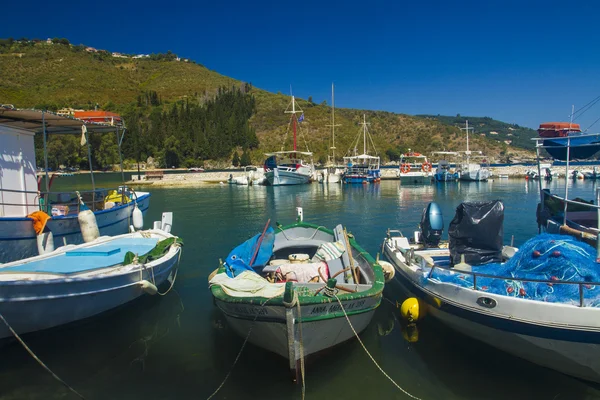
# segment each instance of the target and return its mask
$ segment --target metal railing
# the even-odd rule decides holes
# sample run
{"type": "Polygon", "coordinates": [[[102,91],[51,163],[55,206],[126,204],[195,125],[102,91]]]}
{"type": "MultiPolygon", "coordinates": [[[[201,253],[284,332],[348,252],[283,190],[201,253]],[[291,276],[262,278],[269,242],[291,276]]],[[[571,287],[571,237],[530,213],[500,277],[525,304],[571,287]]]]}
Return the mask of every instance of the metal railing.
{"type": "Polygon", "coordinates": [[[34,203],[23,202],[21,203],[11,203],[0,201],[0,206],[15,206],[36,207],[40,210],[50,214],[52,207],[57,205],[68,206],[76,206],[78,213],[80,210],[80,202],[77,193],[81,194],[81,200],[90,210],[94,211],[103,209],[104,204],[104,200],[110,191],[115,191],[121,194],[121,202],[124,203],[126,198],[130,198],[130,194],[134,200],[137,200],[137,195],[134,190],[126,186],[120,186],[117,188],[98,188],[94,190],[65,191],[47,192],[6,189],[0,189],[0,193],[5,192],[25,194],[36,194],[34,203]],[[57,198],[62,195],[70,195],[68,201],[55,201],[52,197],[57,198]],[[102,202],[102,208],[98,203],[102,202]]]}

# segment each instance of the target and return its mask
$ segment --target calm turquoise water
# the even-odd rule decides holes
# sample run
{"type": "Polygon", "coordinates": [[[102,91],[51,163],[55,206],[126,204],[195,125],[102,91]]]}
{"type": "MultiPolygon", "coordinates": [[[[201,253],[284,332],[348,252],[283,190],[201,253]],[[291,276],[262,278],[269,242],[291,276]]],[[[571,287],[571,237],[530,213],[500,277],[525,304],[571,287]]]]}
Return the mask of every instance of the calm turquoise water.
{"type": "MultiPolygon", "coordinates": [[[[535,210],[538,198],[537,183],[520,180],[497,180],[489,183],[455,183],[426,186],[400,186],[397,181],[385,181],[378,185],[360,186],[325,186],[317,184],[291,187],[261,187],[213,186],[185,189],[152,189],[151,206],[145,221],[147,227],[166,210],[174,211],[174,233],[184,238],[185,244],[180,271],[174,291],[164,297],[146,297],[118,310],[78,324],[26,336],[31,347],[56,373],[90,399],[204,399],[213,392],[228,372],[243,341],[232,333],[214,307],[207,285],[207,277],[234,246],[261,230],[267,220],[285,223],[295,219],[295,207],[304,207],[305,220],[331,227],[338,223],[346,225],[366,250],[376,255],[388,226],[410,233],[417,227],[423,209],[431,200],[441,204],[447,227],[460,201],[502,199],[505,204],[505,239],[520,244],[536,233],[535,210]]],[[[425,319],[419,326],[419,341],[410,344],[403,337],[406,330],[397,320],[398,312],[393,303],[403,298],[389,290],[371,325],[361,336],[376,361],[407,391],[424,399],[600,399],[600,391],[590,385],[510,356],[457,334],[432,320],[425,319]]],[[[336,348],[315,360],[307,367],[306,386],[308,399],[408,398],[396,390],[373,365],[358,343],[354,341],[336,348]]],[[[248,344],[226,384],[215,398],[222,399],[300,399],[300,388],[290,383],[287,361],[248,344]]],[[[33,361],[17,343],[9,343],[0,348],[0,399],[28,399],[71,398],[67,391],[33,361]]],[[[595,187],[591,182],[575,182],[570,189],[575,196],[592,199],[595,187]]],[[[55,191],[72,186],[86,187],[85,177],[78,176],[56,180],[55,191]]],[[[119,184],[116,174],[102,174],[97,180],[104,186],[119,184]]],[[[551,188],[561,188],[565,180],[551,182],[551,188]]]]}

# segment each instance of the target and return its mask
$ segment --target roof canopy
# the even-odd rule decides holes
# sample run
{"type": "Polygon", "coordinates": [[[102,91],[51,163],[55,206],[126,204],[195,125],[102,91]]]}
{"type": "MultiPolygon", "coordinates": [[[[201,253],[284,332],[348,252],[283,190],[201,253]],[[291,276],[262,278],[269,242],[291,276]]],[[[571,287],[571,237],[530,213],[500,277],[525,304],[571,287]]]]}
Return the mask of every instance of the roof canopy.
{"type": "Polygon", "coordinates": [[[372,156],[365,154],[361,154],[363,155],[353,156],[348,156],[343,158],[346,159],[377,159],[377,160],[381,157],[376,156],[372,156]]]}
{"type": "Polygon", "coordinates": [[[280,152],[266,153],[264,154],[267,156],[272,156],[294,154],[299,154],[303,155],[312,156],[313,154],[312,152],[292,151],[278,151],[280,152]]]}
{"type": "Polygon", "coordinates": [[[47,134],[82,134],[82,126],[85,125],[88,132],[95,133],[102,133],[115,132],[118,127],[109,124],[101,123],[88,122],[73,118],[58,115],[51,112],[29,109],[16,109],[11,106],[0,105],[0,125],[11,128],[26,130],[35,133],[43,133],[45,124],[47,134]]]}

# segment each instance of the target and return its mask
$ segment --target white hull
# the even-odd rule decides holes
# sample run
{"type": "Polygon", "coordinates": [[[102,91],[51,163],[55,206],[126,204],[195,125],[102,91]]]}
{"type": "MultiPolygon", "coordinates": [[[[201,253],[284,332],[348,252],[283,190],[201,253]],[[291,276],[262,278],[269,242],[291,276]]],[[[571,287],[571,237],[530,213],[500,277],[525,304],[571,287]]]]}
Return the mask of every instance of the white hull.
{"type": "MultiPolygon", "coordinates": [[[[71,274],[58,277],[54,274],[48,274],[46,279],[38,273],[3,273],[0,282],[0,312],[16,332],[21,334],[43,330],[87,318],[128,303],[145,293],[140,284],[141,279],[160,285],[175,273],[180,249],[172,247],[164,257],[146,264],[142,274],[137,266],[120,266],[76,274],[71,274]]],[[[5,325],[0,322],[0,339],[13,336],[5,325]]],[[[96,242],[91,242],[87,245],[111,240],[99,238],[96,242]]],[[[53,254],[73,249],[58,249],[53,254]]]]}
{"type": "Polygon", "coordinates": [[[422,173],[412,173],[410,172],[406,174],[401,173],[399,176],[401,183],[406,183],[404,184],[413,183],[420,184],[429,183],[431,182],[432,176],[428,174],[422,173]]]}
{"type": "MultiPolygon", "coordinates": [[[[317,353],[353,338],[354,334],[343,314],[338,312],[339,316],[327,319],[322,319],[315,321],[298,323],[297,310],[295,306],[291,309],[294,317],[293,327],[294,331],[292,339],[294,343],[293,351],[289,351],[288,340],[288,330],[286,322],[286,308],[281,306],[265,307],[255,306],[256,312],[262,313],[254,323],[254,318],[247,315],[235,315],[232,311],[237,309],[238,311],[247,306],[246,304],[239,304],[233,305],[217,300],[217,305],[223,312],[230,326],[240,337],[245,338],[252,326],[252,333],[249,340],[252,344],[277,354],[289,360],[291,355],[295,355],[289,364],[295,368],[295,361],[300,360],[300,326],[302,330],[302,345],[304,352],[304,357],[317,353]],[[267,315],[269,320],[260,320],[267,315]]],[[[370,323],[376,308],[373,308],[365,312],[348,316],[351,322],[358,333],[362,332],[370,323]]],[[[310,317],[315,305],[302,306],[302,318],[310,317]]],[[[378,303],[379,298],[365,300],[369,303],[378,303]]],[[[349,303],[358,302],[355,300],[343,302],[347,308],[349,303]]]]}
{"type": "Polygon", "coordinates": [[[329,183],[340,183],[341,181],[341,173],[328,173],[326,176],[326,182],[329,183]]]}
{"type": "Polygon", "coordinates": [[[298,172],[294,172],[277,170],[266,172],[265,176],[269,184],[273,186],[288,185],[292,185],[305,184],[309,183],[311,175],[310,174],[306,175],[298,172]]]}
{"type": "MultiPolygon", "coordinates": [[[[5,263],[35,256],[39,254],[38,252],[36,236],[31,219],[24,217],[0,217],[0,263],[5,263]]],[[[131,202],[126,205],[115,207],[111,209],[94,212],[101,236],[113,236],[127,233],[132,223],[131,218],[135,203],[131,202]]],[[[83,241],[77,215],[64,217],[53,217],[47,224],[47,228],[52,232],[54,239],[54,247],[58,248],[65,244],[81,244],[83,241]]],[[[145,213],[149,207],[150,194],[139,196],[137,203],[140,210],[145,213]]]]}
{"type": "Polygon", "coordinates": [[[549,303],[494,294],[423,278],[424,271],[419,264],[411,263],[407,265],[401,252],[387,239],[384,243],[384,253],[396,270],[395,279],[412,294],[425,300],[429,303],[427,307],[428,313],[457,331],[526,360],[576,377],[600,383],[600,309],[595,307],[580,307],[576,305],[563,303],[549,303]],[[482,306],[481,299],[487,299],[493,302],[493,307],[482,306]]]}
{"type": "Polygon", "coordinates": [[[490,177],[490,172],[489,170],[485,168],[480,168],[482,169],[461,172],[460,174],[460,178],[459,179],[463,181],[487,181],[490,177]]]}
{"type": "Polygon", "coordinates": [[[548,339],[512,333],[488,327],[453,315],[432,307],[431,314],[442,322],[457,331],[468,336],[486,343],[501,350],[539,365],[553,369],[563,373],[591,381],[600,382],[600,344],[571,342],[559,340],[548,339]]]}

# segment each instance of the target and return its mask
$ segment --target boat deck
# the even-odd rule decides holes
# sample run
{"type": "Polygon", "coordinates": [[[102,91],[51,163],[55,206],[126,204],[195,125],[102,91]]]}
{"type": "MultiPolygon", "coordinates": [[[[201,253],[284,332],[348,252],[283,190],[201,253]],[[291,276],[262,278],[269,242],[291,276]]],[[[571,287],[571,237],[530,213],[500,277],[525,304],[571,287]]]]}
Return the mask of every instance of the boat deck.
{"type": "Polygon", "coordinates": [[[152,238],[122,238],[94,246],[87,247],[69,250],[56,255],[34,259],[28,262],[16,262],[0,267],[0,273],[37,273],[70,274],[78,273],[117,265],[123,262],[126,253],[130,251],[138,255],[142,255],[152,250],[158,242],[158,237],[152,238]]]}

